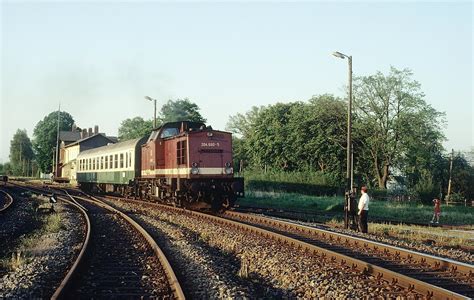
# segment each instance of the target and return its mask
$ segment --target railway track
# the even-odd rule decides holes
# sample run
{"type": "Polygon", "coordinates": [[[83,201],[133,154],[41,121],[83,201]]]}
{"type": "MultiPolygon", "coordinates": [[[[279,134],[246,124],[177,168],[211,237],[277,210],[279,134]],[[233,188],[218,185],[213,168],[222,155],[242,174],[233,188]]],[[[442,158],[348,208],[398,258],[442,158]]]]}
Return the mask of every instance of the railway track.
{"type": "Polygon", "coordinates": [[[158,204],[147,203],[145,204],[158,209],[174,211],[201,219],[228,225],[282,242],[304,250],[309,254],[317,254],[331,262],[337,261],[342,266],[350,266],[353,271],[374,276],[380,286],[402,287],[405,291],[392,294],[410,297],[416,295],[429,299],[468,299],[474,296],[474,266],[417,252],[328,231],[305,226],[237,212],[228,212],[223,216],[216,216],[193,211],[188,211],[158,204]]]}
{"type": "Polygon", "coordinates": [[[106,204],[83,198],[79,198],[78,202],[87,209],[88,214],[91,218],[91,225],[93,229],[87,251],[88,255],[81,263],[78,273],[72,276],[73,280],[67,289],[68,297],[86,298],[101,297],[150,297],[179,298],[183,297],[181,290],[172,270],[169,265],[161,267],[166,259],[161,254],[158,247],[152,240],[141,227],[106,204]]]}
{"type": "Polygon", "coordinates": [[[8,193],[6,191],[0,190],[0,213],[1,213],[7,210],[13,203],[13,197],[8,193]]]}
{"type": "Polygon", "coordinates": [[[389,280],[421,294],[429,298],[441,298],[466,299],[474,297],[474,266],[405,249],[321,229],[264,217],[237,212],[227,211],[225,216],[230,219],[281,234],[314,247],[308,247],[308,250],[317,248],[330,250],[325,254],[345,264],[350,263],[357,269],[374,274],[382,279],[389,280]]]}
{"type": "MultiPolygon", "coordinates": [[[[307,222],[321,223],[336,218],[343,219],[343,214],[339,212],[312,212],[297,210],[293,210],[274,208],[259,206],[250,206],[246,205],[244,206],[238,206],[232,209],[237,212],[262,214],[268,216],[277,217],[292,220],[299,220],[307,222]]],[[[403,221],[371,217],[370,222],[372,223],[392,225],[404,225],[426,227],[440,227],[446,229],[453,229],[457,230],[470,229],[465,226],[461,225],[434,224],[427,222],[401,222],[403,221]]]]}
{"type": "MultiPolygon", "coordinates": [[[[184,299],[184,295],[174,273],[162,251],[148,233],[135,222],[128,217],[103,202],[82,197],[72,196],[64,189],[54,189],[61,201],[67,202],[82,212],[87,224],[85,238],[80,253],[52,297],[52,299],[73,298],[151,298],[184,299]]],[[[19,187],[31,189],[38,193],[52,193],[38,187],[30,187],[19,185],[19,187]]]]}

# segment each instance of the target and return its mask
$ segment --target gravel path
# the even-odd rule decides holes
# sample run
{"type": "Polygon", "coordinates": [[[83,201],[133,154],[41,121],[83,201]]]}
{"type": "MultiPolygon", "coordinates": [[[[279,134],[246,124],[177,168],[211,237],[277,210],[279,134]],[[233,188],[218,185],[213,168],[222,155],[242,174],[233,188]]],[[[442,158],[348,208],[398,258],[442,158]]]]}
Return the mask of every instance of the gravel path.
{"type": "Polygon", "coordinates": [[[321,257],[309,255],[301,251],[249,233],[237,231],[233,228],[203,220],[198,220],[194,216],[163,211],[156,209],[144,209],[114,201],[115,205],[134,213],[136,218],[147,226],[154,228],[154,235],[162,237],[157,241],[163,245],[171,262],[178,269],[177,276],[195,282],[188,282],[193,288],[184,289],[188,297],[216,299],[229,298],[311,298],[318,297],[341,298],[356,298],[382,296],[387,296],[388,290],[377,287],[369,276],[356,274],[329,261],[324,261],[321,257]]]}
{"type": "Polygon", "coordinates": [[[60,202],[55,206],[56,212],[61,217],[61,227],[58,232],[45,234],[38,236],[32,241],[31,246],[27,249],[23,249],[22,253],[26,255],[23,261],[16,270],[11,270],[1,278],[0,287],[0,298],[49,298],[54,292],[59,285],[68,270],[81,247],[83,238],[82,225],[84,221],[75,208],[60,202]]]}

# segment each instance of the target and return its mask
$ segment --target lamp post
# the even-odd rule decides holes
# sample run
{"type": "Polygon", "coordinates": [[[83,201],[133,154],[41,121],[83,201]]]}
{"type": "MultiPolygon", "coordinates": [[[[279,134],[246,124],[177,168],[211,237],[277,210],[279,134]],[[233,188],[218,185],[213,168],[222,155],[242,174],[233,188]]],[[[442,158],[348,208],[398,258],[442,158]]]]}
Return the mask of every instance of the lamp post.
{"type": "Polygon", "coordinates": [[[351,207],[353,195],[352,196],[353,186],[353,180],[352,157],[352,140],[351,136],[352,124],[352,57],[339,52],[333,52],[333,56],[343,59],[348,58],[349,84],[349,94],[347,116],[347,133],[346,160],[346,186],[345,201],[346,199],[345,208],[345,227],[348,228],[349,226],[349,215],[355,207],[351,207]]]}
{"type": "Polygon", "coordinates": [[[157,100],[148,96],[145,96],[144,98],[150,101],[154,101],[154,128],[158,127],[157,126],[156,121],[156,106],[157,100]]]}

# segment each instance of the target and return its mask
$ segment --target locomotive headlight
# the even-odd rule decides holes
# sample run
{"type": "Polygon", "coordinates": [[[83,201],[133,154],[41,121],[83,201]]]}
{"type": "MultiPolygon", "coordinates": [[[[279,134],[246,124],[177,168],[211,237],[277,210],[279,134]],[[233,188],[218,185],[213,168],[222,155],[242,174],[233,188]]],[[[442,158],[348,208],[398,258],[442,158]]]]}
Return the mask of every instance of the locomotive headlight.
{"type": "Polygon", "coordinates": [[[230,162],[226,162],[225,165],[227,168],[231,166],[231,163],[230,162]]]}
{"type": "Polygon", "coordinates": [[[213,133],[212,132],[208,132],[207,135],[208,137],[212,137],[213,135],[213,133]]]}
{"type": "Polygon", "coordinates": [[[194,162],[190,165],[192,166],[191,170],[191,174],[194,175],[200,174],[199,173],[198,163],[194,162]]]}

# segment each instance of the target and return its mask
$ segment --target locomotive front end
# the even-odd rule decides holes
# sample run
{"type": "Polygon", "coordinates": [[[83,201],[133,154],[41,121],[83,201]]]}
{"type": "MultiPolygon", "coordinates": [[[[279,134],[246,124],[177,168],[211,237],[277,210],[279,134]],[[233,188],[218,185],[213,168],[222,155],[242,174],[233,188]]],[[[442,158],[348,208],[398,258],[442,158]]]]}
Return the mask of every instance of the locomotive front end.
{"type": "Polygon", "coordinates": [[[209,199],[211,204],[214,209],[218,207],[228,208],[233,206],[237,197],[244,197],[244,185],[243,178],[234,177],[234,173],[232,151],[232,137],[231,133],[214,130],[208,128],[207,129],[188,133],[188,163],[189,173],[188,188],[191,193],[201,198],[205,198],[209,199]]]}

